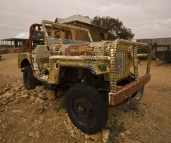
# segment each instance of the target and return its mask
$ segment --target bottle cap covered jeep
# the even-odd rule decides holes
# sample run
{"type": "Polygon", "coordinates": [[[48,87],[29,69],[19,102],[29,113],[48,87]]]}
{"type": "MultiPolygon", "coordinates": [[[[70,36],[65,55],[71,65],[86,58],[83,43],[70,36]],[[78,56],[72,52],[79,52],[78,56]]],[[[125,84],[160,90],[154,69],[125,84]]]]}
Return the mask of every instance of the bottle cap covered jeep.
{"type": "Polygon", "coordinates": [[[51,22],[43,20],[41,24],[33,24],[30,28],[30,37],[25,48],[23,50],[18,56],[18,66],[23,70],[23,78],[25,87],[29,90],[35,88],[38,81],[43,83],[53,90],[63,89],[63,91],[67,90],[66,95],[66,108],[69,116],[74,125],[82,131],[86,133],[93,134],[99,132],[105,125],[108,118],[108,114],[107,105],[111,105],[114,106],[126,101],[131,108],[135,106],[141,99],[144,91],[144,86],[150,79],[151,47],[147,44],[118,39],[114,41],[107,41],[93,42],[89,30],[79,27],[51,22]],[[57,38],[51,38],[48,34],[48,28],[61,30],[63,32],[68,32],[72,35],[71,29],[73,29],[81,31],[89,37],[89,41],[57,38]],[[33,51],[32,45],[32,33],[37,26],[40,30],[42,26],[47,42],[47,45],[37,45],[33,51]],[[147,57],[147,65],[146,72],[143,76],[139,77],[138,68],[138,57],[140,56],[147,57]],[[139,47],[147,48],[147,53],[143,54],[138,54],[137,51],[139,47]],[[29,48],[29,52],[26,52],[27,45],[29,48]]]}

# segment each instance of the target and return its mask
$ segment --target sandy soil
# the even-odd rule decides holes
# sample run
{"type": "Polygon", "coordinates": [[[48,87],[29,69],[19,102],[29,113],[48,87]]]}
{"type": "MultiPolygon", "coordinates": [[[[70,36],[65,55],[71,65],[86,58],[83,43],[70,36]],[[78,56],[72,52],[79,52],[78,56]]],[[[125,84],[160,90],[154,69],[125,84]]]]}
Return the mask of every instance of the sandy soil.
{"type": "MultiPolygon", "coordinates": [[[[141,143],[139,142],[146,143],[152,142],[159,143],[170,143],[171,139],[171,111],[170,107],[171,103],[171,63],[165,63],[161,61],[153,61],[151,67],[151,72],[152,78],[150,82],[145,86],[145,92],[143,98],[135,109],[130,109],[124,104],[114,107],[108,107],[109,115],[109,119],[106,125],[105,129],[108,129],[110,132],[108,142],[115,143],[115,142],[126,143],[141,143]]],[[[57,112],[54,110],[60,99],[57,101],[47,101],[43,103],[45,107],[43,113],[37,115],[36,110],[38,105],[33,103],[27,98],[22,98],[2,106],[5,109],[0,112],[0,142],[11,142],[15,143],[22,142],[20,143],[41,142],[39,143],[50,142],[48,143],[59,142],[88,142],[86,143],[100,142],[92,138],[88,138],[81,132],[75,136],[71,137],[71,133],[68,132],[65,125],[64,126],[64,121],[67,120],[66,110],[62,109],[57,112]]],[[[16,92],[17,87],[21,87],[20,89],[24,91],[20,93],[26,92],[23,86],[22,81],[22,74],[18,68],[17,61],[17,54],[7,54],[2,56],[0,60],[0,91],[16,92]]],[[[140,74],[145,71],[145,61],[142,61],[139,67],[140,74]]],[[[0,96],[3,96],[4,93],[0,92],[0,96]]],[[[0,97],[0,102],[2,99],[0,97]]]]}

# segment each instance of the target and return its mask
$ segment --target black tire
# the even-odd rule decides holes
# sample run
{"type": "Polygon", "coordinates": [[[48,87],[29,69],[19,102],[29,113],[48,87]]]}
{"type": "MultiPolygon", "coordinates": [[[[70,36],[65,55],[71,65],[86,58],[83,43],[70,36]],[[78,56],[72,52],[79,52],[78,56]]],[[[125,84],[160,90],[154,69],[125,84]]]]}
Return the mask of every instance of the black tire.
{"type": "Polygon", "coordinates": [[[33,75],[33,73],[32,69],[30,65],[27,65],[24,69],[23,75],[23,79],[25,87],[27,90],[31,90],[35,88],[36,86],[36,79],[33,75]]]}
{"type": "Polygon", "coordinates": [[[106,123],[108,118],[108,111],[105,102],[102,97],[95,88],[82,84],[75,84],[66,94],[66,108],[69,116],[74,125],[79,129],[85,133],[93,134],[98,132],[102,130],[106,123]]]}

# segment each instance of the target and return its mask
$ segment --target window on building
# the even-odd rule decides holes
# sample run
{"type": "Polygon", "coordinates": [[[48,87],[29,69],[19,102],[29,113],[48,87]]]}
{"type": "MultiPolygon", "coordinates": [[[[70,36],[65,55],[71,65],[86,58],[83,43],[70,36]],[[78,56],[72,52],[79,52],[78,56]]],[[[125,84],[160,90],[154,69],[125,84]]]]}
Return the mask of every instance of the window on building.
{"type": "Polygon", "coordinates": [[[55,37],[58,38],[60,38],[60,31],[56,31],[55,33],[55,37]]]}
{"type": "Polygon", "coordinates": [[[102,33],[99,34],[101,40],[104,40],[104,34],[102,33]]]}
{"type": "Polygon", "coordinates": [[[65,38],[68,39],[72,39],[71,33],[69,32],[65,32],[65,38]]]}

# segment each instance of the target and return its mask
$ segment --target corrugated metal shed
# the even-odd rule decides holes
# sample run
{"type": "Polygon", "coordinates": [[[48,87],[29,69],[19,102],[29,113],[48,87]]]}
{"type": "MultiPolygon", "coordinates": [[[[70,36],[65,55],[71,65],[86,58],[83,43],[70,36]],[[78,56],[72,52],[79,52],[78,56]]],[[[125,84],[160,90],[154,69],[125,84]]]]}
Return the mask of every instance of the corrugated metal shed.
{"type": "Polygon", "coordinates": [[[148,43],[152,44],[157,43],[157,45],[171,45],[171,38],[154,38],[152,39],[136,39],[136,41],[143,42],[144,43],[148,43]]]}
{"type": "Polygon", "coordinates": [[[29,32],[24,32],[26,33],[21,33],[13,38],[17,39],[28,39],[29,37],[29,32]]]}

